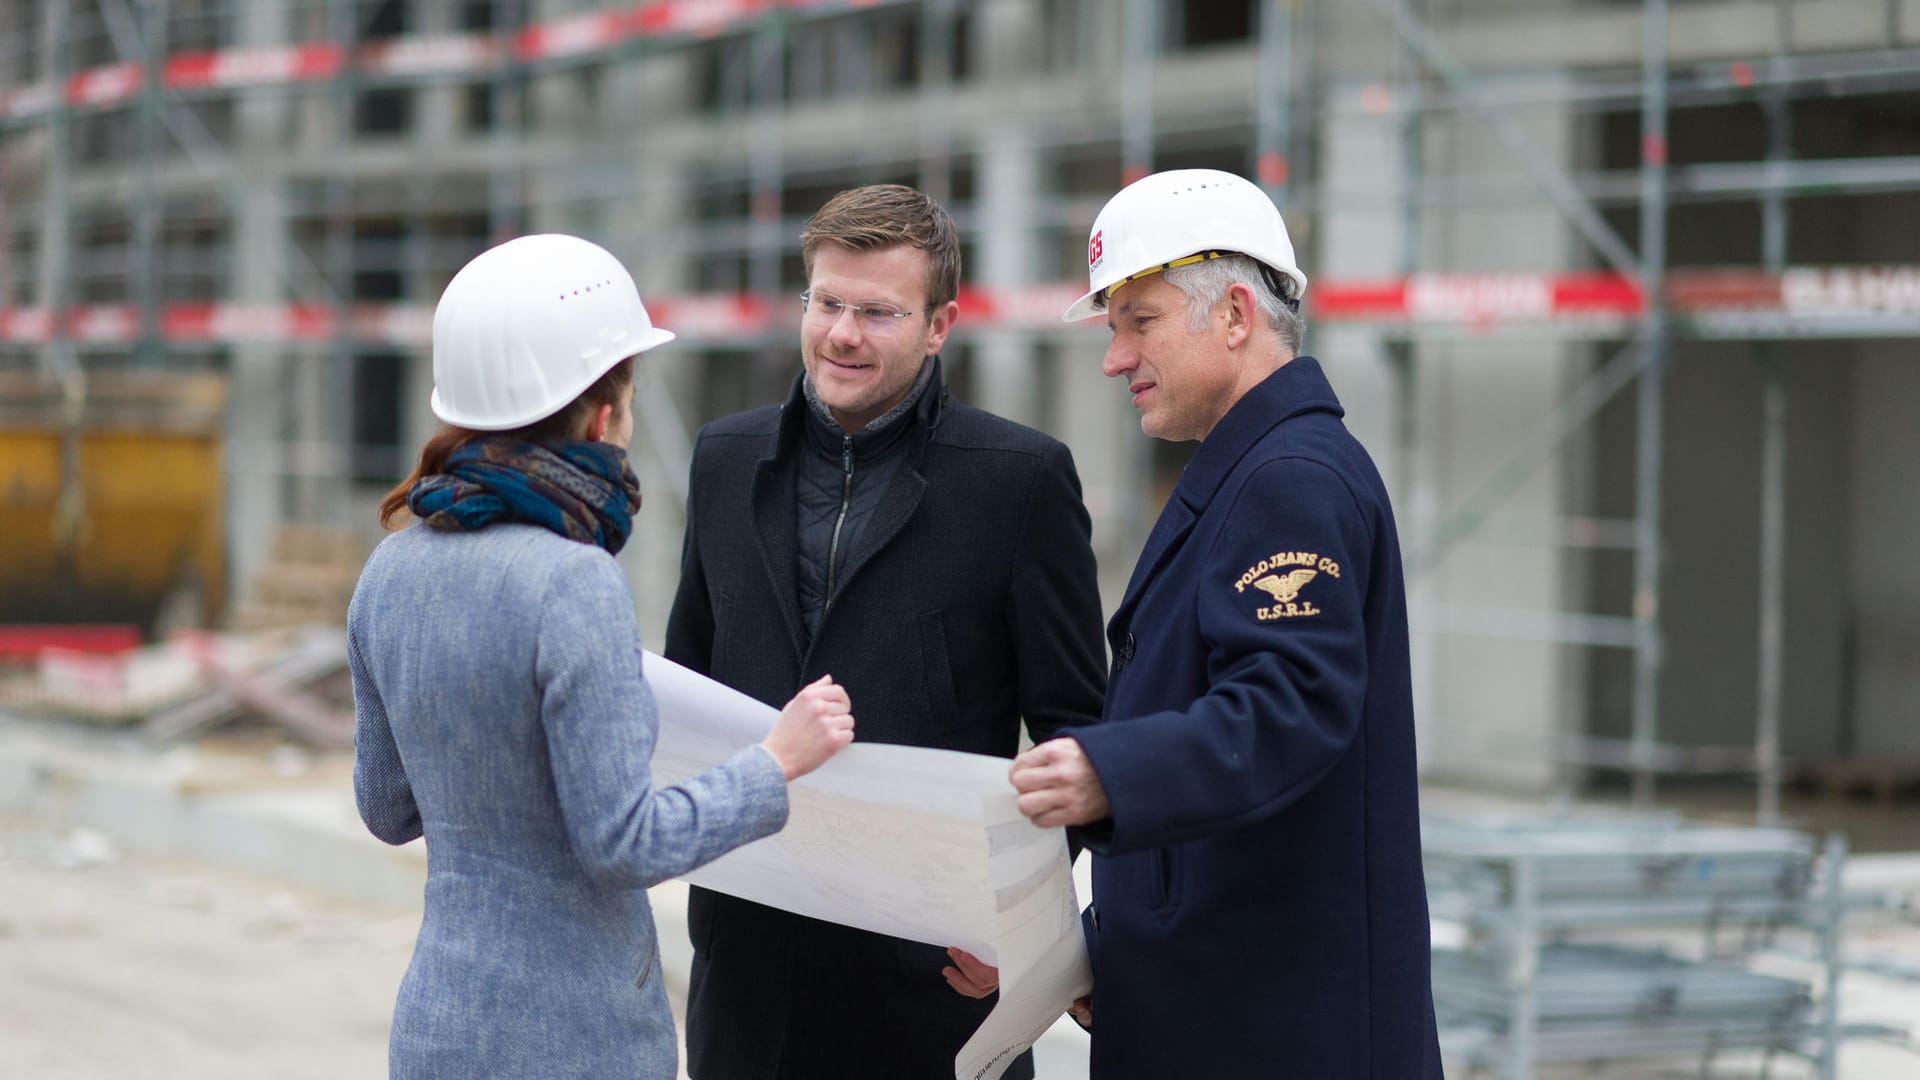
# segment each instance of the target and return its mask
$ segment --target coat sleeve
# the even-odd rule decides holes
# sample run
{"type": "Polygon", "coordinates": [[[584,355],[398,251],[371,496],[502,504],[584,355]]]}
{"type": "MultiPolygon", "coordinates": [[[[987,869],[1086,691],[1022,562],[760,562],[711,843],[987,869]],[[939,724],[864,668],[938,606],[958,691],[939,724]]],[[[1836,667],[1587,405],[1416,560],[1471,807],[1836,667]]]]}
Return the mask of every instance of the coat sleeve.
{"type": "Polygon", "coordinates": [[[349,619],[347,652],[355,706],[355,752],[353,778],[357,811],[373,836],[389,844],[404,844],[423,835],[422,820],[398,748],[383,701],[362,657],[357,636],[349,619]]]}
{"type": "Polygon", "coordinates": [[[1071,455],[1066,445],[1055,443],[1043,458],[1022,518],[1009,602],[1007,629],[1015,656],[1019,709],[1035,743],[1055,737],[1066,727],[1096,723],[1100,718],[1105,680],[1102,618],[1095,557],[1091,546],[1090,522],[1071,455]]]}
{"type": "Polygon", "coordinates": [[[704,431],[694,447],[686,511],[686,523],[679,579],[668,620],[663,655],[688,669],[704,675],[711,673],[715,627],[714,611],[697,540],[696,508],[702,489],[699,478],[704,431]]]}
{"type": "Polygon", "coordinates": [[[641,669],[638,633],[628,587],[616,564],[597,550],[582,547],[581,558],[555,568],[542,608],[534,671],[541,693],[541,717],[559,803],[573,853],[591,877],[610,884],[644,888],[690,871],[746,843],[778,831],[785,824],[788,807],[784,774],[770,753],[756,744],[678,786],[654,787],[649,766],[658,733],[657,705],[641,669]]]}
{"type": "MultiPolygon", "coordinates": [[[[1230,518],[1206,554],[1190,596],[1206,655],[1207,689],[1189,708],[1121,718],[1071,734],[1082,743],[1112,806],[1111,831],[1096,827],[1085,834],[1091,847],[1115,853],[1165,846],[1258,821],[1280,812],[1314,787],[1353,744],[1363,713],[1368,672],[1363,612],[1370,541],[1368,523],[1344,481],[1325,465],[1308,459],[1280,459],[1258,467],[1234,496],[1230,518]]],[[[1145,646],[1121,678],[1153,678],[1152,657],[1145,646]]]]}

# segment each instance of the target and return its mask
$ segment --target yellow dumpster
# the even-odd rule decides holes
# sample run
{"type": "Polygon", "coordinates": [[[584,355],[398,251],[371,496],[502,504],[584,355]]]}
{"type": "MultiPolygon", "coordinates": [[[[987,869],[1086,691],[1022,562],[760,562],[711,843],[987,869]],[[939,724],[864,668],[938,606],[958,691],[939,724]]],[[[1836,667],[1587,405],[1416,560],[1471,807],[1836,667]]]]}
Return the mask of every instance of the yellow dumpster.
{"type": "Polygon", "coordinates": [[[165,602],[185,600],[212,621],[226,604],[222,522],[225,379],[218,374],[128,371],[98,373],[65,382],[35,373],[0,372],[0,624],[133,624],[150,631],[165,602]]]}

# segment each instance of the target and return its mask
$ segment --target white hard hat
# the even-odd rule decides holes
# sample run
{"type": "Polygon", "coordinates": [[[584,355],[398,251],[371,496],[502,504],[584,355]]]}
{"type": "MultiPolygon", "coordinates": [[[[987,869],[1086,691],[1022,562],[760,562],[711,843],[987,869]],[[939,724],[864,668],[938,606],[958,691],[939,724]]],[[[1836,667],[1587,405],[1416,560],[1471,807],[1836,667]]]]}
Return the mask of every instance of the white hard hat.
{"type": "Polygon", "coordinates": [[[561,410],[621,361],[673,339],[674,333],[654,327],[627,270],[610,252],[586,240],[561,233],[520,237],[491,248],[470,261],[449,282],[434,312],[432,412],[449,425],[484,431],[508,430],[529,425],[561,410]]]}
{"type": "Polygon", "coordinates": [[[1089,291],[1067,309],[1062,320],[1075,321],[1096,316],[1103,308],[1106,293],[1134,278],[1167,269],[1190,257],[1196,263],[1210,253],[1247,255],[1293,281],[1291,300],[1302,298],[1308,280],[1296,265],[1294,250],[1276,206],[1260,187],[1238,175],[1216,170],[1192,169],[1157,172],[1128,185],[1109,200],[1094,222],[1088,244],[1089,291]]]}

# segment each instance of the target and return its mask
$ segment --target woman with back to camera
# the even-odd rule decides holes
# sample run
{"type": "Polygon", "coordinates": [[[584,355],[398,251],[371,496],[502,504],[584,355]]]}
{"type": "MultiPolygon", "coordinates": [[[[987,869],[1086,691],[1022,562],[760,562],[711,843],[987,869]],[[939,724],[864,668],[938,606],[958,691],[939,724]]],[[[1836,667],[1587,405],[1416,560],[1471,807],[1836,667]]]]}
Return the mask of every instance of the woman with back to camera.
{"type": "Polygon", "coordinates": [[[612,254],[578,237],[538,234],[507,242],[476,257],[451,280],[434,314],[432,410],[447,426],[424,446],[416,471],[382,502],[383,525],[407,507],[423,524],[387,536],[364,567],[348,613],[349,656],[357,710],[355,789],[360,814],[374,836],[397,845],[425,835],[429,860],[422,928],[396,1003],[388,1052],[392,1077],[675,1077],[678,1053],[645,889],[783,827],[789,781],[819,766],[853,738],[848,695],[828,677],[805,688],[782,710],[766,740],[676,787],[654,788],[649,768],[659,717],[642,669],[630,589],[613,556],[627,540],[640,495],[625,449],[632,433],[633,357],[674,337],[652,325],[631,278],[612,254]]]}

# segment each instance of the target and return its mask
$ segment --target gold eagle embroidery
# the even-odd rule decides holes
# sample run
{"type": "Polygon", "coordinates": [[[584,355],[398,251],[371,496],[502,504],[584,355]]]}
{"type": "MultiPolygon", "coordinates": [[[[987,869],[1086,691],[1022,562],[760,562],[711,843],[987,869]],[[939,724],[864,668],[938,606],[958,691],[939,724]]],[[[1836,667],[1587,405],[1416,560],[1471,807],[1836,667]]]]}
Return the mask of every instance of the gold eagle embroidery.
{"type": "Polygon", "coordinates": [[[1257,588],[1267,593],[1280,603],[1286,603],[1296,599],[1301,589],[1318,574],[1317,570],[1309,568],[1299,568],[1291,571],[1283,576],[1269,574],[1259,578],[1252,583],[1257,588]]]}

